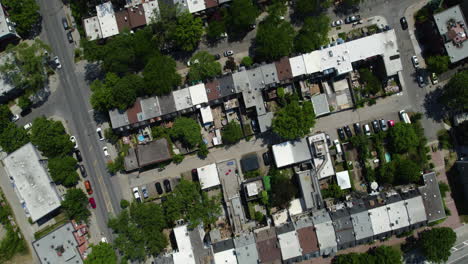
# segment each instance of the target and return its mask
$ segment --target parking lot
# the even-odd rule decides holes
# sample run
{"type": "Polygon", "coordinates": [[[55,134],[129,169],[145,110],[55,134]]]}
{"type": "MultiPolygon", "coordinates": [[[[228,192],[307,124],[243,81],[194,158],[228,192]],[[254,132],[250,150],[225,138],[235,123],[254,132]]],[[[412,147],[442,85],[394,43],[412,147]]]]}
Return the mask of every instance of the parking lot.
{"type": "Polygon", "coordinates": [[[166,194],[170,193],[179,182],[180,178],[168,178],[160,180],[154,181],[153,181],[147,184],[138,186],[135,187],[131,190],[134,195],[134,198],[136,198],[134,192],[137,187],[139,195],[144,199],[147,199],[158,198],[165,195],[166,194]],[[143,189],[146,188],[146,193],[148,194],[144,194],[143,189]]]}

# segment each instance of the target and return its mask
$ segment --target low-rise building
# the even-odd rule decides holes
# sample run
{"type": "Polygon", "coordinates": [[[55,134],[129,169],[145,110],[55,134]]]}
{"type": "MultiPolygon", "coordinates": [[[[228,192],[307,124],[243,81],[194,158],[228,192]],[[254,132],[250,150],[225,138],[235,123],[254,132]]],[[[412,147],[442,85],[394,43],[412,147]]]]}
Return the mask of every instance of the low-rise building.
{"type": "Polygon", "coordinates": [[[201,187],[202,190],[205,190],[213,188],[218,186],[221,184],[220,181],[218,173],[216,164],[214,163],[198,168],[197,169],[197,173],[198,177],[201,187]]]}
{"type": "Polygon", "coordinates": [[[395,192],[388,192],[386,198],[386,207],[389,217],[390,222],[390,226],[394,235],[400,234],[409,230],[410,225],[408,217],[407,209],[406,208],[405,203],[401,198],[399,194],[395,192]]]}
{"type": "Polygon", "coordinates": [[[177,244],[177,248],[173,254],[173,258],[174,264],[196,264],[192,245],[188,230],[186,225],[178,226],[173,229],[174,236],[177,244]]]}
{"type": "Polygon", "coordinates": [[[338,185],[342,191],[343,190],[349,189],[352,187],[351,184],[349,173],[347,170],[345,171],[337,172],[336,175],[336,177],[338,185]]]}
{"type": "Polygon", "coordinates": [[[277,264],[281,264],[281,251],[278,244],[276,230],[272,227],[268,227],[255,230],[255,237],[259,258],[259,263],[277,264]]]}
{"type": "Polygon", "coordinates": [[[229,239],[221,241],[215,243],[211,245],[212,247],[213,254],[214,258],[214,263],[217,264],[237,264],[237,260],[233,239],[229,239]]]}
{"type": "Polygon", "coordinates": [[[454,63],[464,59],[468,57],[468,35],[467,37],[468,32],[466,28],[466,20],[460,7],[460,5],[456,5],[440,12],[434,15],[434,19],[436,23],[439,32],[441,36],[447,53],[449,57],[451,62],[454,63]]]}
{"type": "Polygon", "coordinates": [[[422,197],[416,189],[412,189],[401,193],[401,197],[404,199],[406,210],[408,214],[408,219],[411,229],[415,229],[423,226],[427,224],[427,219],[426,212],[422,197]]]}
{"type": "Polygon", "coordinates": [[[300,246],[298,237],[293,223],[290,222],[276,228],[277,235],[280,247],[283,263],[294,263],[298,261],[302,260],[302,250],[300,246]]]}
{"type": "Polygon", "coordinates": [[[371,221],[374,234],[374,239],[384,239],[392,235],[392,231],[389,216],[386,209],[385,204],[385,200],[379,195],[374,195],[365,198],[366,205],[371,221]]]}
{"type": "Polygon", "coordinates": [[[357,199],[358,200],[353,200],[349,203],[347,207],[352,220],[353,227],[356,241],[356,245],[370,243],[374,240],[373,236],[374,234],[371,220],[370,215],[365,205],[363,200],[357,199]]]}
{"type": "Polygon", "coordinates": [[[259,258],[255,240],[254,234],[250,232],[248,233],[242,234],[239,236],[234,238],[235,252],[237,258],[238,264],[257,264],[259,258]]]}
{"type": "Polygon", "coordinates": [[[324,93],[316,95],[315,95],[311,97],[311,101],[313,106],[314,112],[316,117],[322,116],[327,114],[330,113],[330,108],[326,94],[322,94],[324,93]]]}
{"type": "Polygon", "coordinates": [[[336,239],[338,250],[342,250],[351,247],[355,247],[355,238],[353,225],[352,220],[348,211],[342,203],[334,210],[330,211],[330,216],[333,222],[333,226],[335,231],[336,239]]]}
{"type": "Polygon", "coordinates": [[[424,205],[425,206],[428,223],[434,222],[439,220],[445,218],[446,216],[442,199],[437,179],[437,176],[435,172],[431,172],[423,175],[423,178],[425,185],[418,188],[422,196],[424,205]]]}
{"type": "Polygon", "coordinates": [[[139,169],[141,168],[169,160],[172,158],[171,149],[170,151],[170,146],[166,138],[159,138],[161,139],[154,140],[145,144],[139,144],[135,150],[138,162],[139,169]]]}
{"type": "Polygon", "coordinates": [[[59,208],[61,204],[61,200],[57,193],[55,186],[50,177],[46,168],[46,161],[42,159],[36,147],[32,143],[28,143],[13,152],[3,159],[3,163],[8,176],[23,207],[34,223],[59,208]]]}
{"type": "Polygon", "coordinates": [[[304,138],[294,141],[289,141],[278,144],[272,146],[273,156],[274,156],[275,162],[278,168],[284,167],[300,163],[310,160],[312,157],[309,148],[307,140],[304,138]]]}
{"type": "Polygon", "coordinates": [[[301,218],[294,222],[300,246],[302,250],[303,258],[308,259],[320,256],[320,252],[319,245],[316,232],[313,224],[313,220],[310,216],[306,216],[301,218]]]}
{"type": "Polygon", "coordinates": [[[0,38],[1,46],[7,47],[4,45],[14,40],[16,40],[20,38],[18,34],[16,33],[15,24],[16,23],[12,22],[8,16],[8,14],[4,8],[2,4],[0,7],[0,38]]]}
{"type": "Polygon", "coordinates": [[[314,224],[320,250],[320,255],[324,256],[328,256],[333,255],[337,252],[337,245],[335,232],[332,220],[329,214],[325,209],[320,209],[322,210],[317,211],[312,214],[312,220],[314,224]]]}
{"type": "Polygon", "coordinates": [[[301,193],[304,201],[305,209],[309,210],[310,209],[319,209],[323,208],[323,200],[321,194],[320,187],[318,181],[318,177],[316,177],[316,173],[314,169],[310,169],[312,170],[307,170],[298,172],[297,175],[301,193]]]}
{"type": "Polygon", "coordinates": [[[119,30],[115,14],[112,3],[109,1],[96,6],[97,18],[99,22],[100,28],[101,28],[102,38],[106,38],[119,34],[119,30]]]}
{"type": "Polygon", "coordinates": [[[330,155],[325,133],[321,133],[308,137],[310,147],[310,151],[313,155],[312,161],[313,161],[317,175],[318,179],[323,179],[335,175],[334,167],[330,155]]]}

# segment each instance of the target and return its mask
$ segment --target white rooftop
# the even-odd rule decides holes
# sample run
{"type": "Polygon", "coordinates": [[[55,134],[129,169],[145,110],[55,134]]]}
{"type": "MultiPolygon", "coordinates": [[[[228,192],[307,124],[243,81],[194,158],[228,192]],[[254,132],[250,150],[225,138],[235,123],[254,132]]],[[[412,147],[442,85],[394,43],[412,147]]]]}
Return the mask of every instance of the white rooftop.
{"type": "Polygon", "coordinates": [[[315,168],[317,171],[317,176],[319,180],[328,177],[333,176],[335,173],[329,150],[326,139],[325,133],[319,133],[308,137],[310,147],[313,154],[313,161],[315,168]],[[317,147],[321,149],[317,149],[323,154],[321,156],[317,155],[316,150],[317,147]]]}
{"type": "Polygon", "coordinates": [[[152,1],[144,2],[142,5],[145,13],[145,17],[147,24],[151,24],[150,23],[154,18],[154,21],[157,17],[157,13],[159,13],[159,7],[158,2],[159,1],[156,0],[152,1]]]}
{"type": "Polygon", "coordinates": [[[101,39],[102,37],[102,33],[99,21],[97,16],[95,16],[88,18],[84,19],[84,27],[87,38],[92,41],[92,40],[101,39]]]}
{"type": "Polygon", "coordinates": [[[341,189],[342,190],[348,189],[351,188],[351,183],[348,171],[342,171],[336,173],[337,182],[341,189]]]}
{"type": "Polygon", "coordinates": [[[307,142],[304,138],[297,141],[289,141],[278,144],[272,146],[272,149],[276,164],[278,168],[306,161],[311,159],[311,154],[307,142]]]}
{"type": "Polygon", "coordinates": [[[422,222],[427,221],[427,218],[423,201],[421,196],[417,196],[410,199],[406,200],[405,199],[407,211],[409,218],[409,222],[410,224],[414,224],[422,222]]]}
{"type": "Polygon", "coordinates": [[[214,260],[215,264],[237,264],[237,258],[235,254],[235,249],[233,248],[226,250],[216,253],[214,253],[214,260]]]}
{"type": "Polygon", "coordinates": [[[288,210],[290,215],[292,216],[300,214],[304,212],[303,207],[303,203],[302,198],[298,198],[291,201],[288,210]]]}
{"type": "Polygon", "coordinates": [[[336,237],[334,228],[332,224],[332,220],[325,222],[317,224],[313,223],[315,227],[320,250],[323,253],[330,252],[332,249],[337,247],[336,237]]]}
{"type": "Polygon", "coordinates": [[[193,106],[192,100],[190,94],[189,88],[183,88],[185,89],[177,90],[173,91],[173,95],[175,103],[176,110],[179,111],[186,109],[187,109],[193,106]]]}
{"type": "Polygon", "coordinates": [[[386,207],[385,206],[382,206],[371,209],[368,210],[368,211],[370,215],[374,235],[377,235],[391,231],[390,222],[386,207]]]}
{"type": "Polygon", "coordinates": [[[278,235],[278,238],[280,246],[282,256],[283,260],[286,260],[297,257],[302,255],[302,251],[299,242],[296,231],[294,229],[294,231],[283,233],[278,235]]]}
{"type": "Polygon", "coordinates": [[[49,176],[48,173],[40,160],[40,155],[32,143],[28,143],[7,156],[3,161],[6,170],[10,178],[13,181],[21,202],[24,202],[33,222],[34,222],[60,207],[60,203],[61,201],[49,176]]]}
{"type": "Polygon", "coordinates": [[[208,102],[208,99],[204,83],[200,83],[189,87],[189,90],[192,102],[193,105],[197,105],[208,102]]]}
{"type": "Polygon", "coordinates": [[[292,76],[295,77],[302,75],[304,75],[307,73],[303,57],[303,55],[298,55],[300,56],[293,57],[289,59],[290,63],[292,76]]]}
{"type": "Polygon", "coordinates": [[[174,253],[173,254],[173,258],[174,264],[194,264],[196,263],[194,257],[193,250],[191,242],[187,228],[187,224],[183,226],[175,227],[173,230],[175,239],[177,244],[178,251],[174,253]]]}
{"type": "Polygon", "coordinates": [[[190,13],[195,13],[206,9],[205,1],[203,0],[187,0],[188,8],[190,13]]]}
{"type": "Polygon", "coordinates": [[[387,205],[387,209],[390,221],[390,225],[392,230],[397,230],[401,228],[409,226],[409,223],[407,211],[403,201],[398,201],[387,205]]]}
{"type": "Polygon", "coordinates": [[[115,14],[112,3],[110,1],[96,6],[97,15],[102,33],[102,37],[105,38],[119,34],[119,32],[115,14]]]}
{"type": "Polygon", "coordinates": [[[256,182],[251,182],[246,185],[247,193],[249,197],[252,196],[258,195],[259,192],[256,182]]]}
{"type": "Polygon", "coordinates": [[[288,221],[288,214],[287,210],[282,210],[277,212],[273,214],[272,213],[273,221],[275,226],[280,226],[284,224],[288,221]]]}
{"type": "Polygon", "coordinates": [[[217,164],[213,163],[202,167],[201,168],[197,168],[198,177],[201,185],[202,190],[206,189],[220,185],[220,182],[216,165],[217,164]]]}
{"type": "Polygon", "coordinates": [[[207,107],[202,107],[200,108],[200,112],[203,124],[207,124],[213,122],[213,117],[212,113],[211,108],[210,106],[205,106],[207,107]]]}

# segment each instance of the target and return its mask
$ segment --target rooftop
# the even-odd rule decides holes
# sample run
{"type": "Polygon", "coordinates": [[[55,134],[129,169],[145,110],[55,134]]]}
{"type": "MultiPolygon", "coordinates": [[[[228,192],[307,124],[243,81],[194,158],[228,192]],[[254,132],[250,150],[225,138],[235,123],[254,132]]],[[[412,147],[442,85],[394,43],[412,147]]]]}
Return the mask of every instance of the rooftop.
{"type": "Polygon", "coordinates": [[[314,154],[312,159],[316,170],[317,170],[317,178],[322,179],[331,176],[335,174],[334,168],[329,151],[325,133],[319,133],[308,137],[310,148],[312,153],[314,154]]]}
{"type": "Polygon", "coordinates": [[[172,93],[174,98],[175,106],[176,110],[179,111],[184,110],[193,106],[192,99],[190,95],[190,91],[189,88],[184,88],[182,89],[173,91],[172,93]]]}
{"type": "Polygon", "coordinates": [[[297,174],[299,181],[300,186],[302,195],[306,209],[319,208],[322,206],[321,203],[322,200],[319,186],[317,180],[316,174],[313,169],[299,172],[297,174]]]}
{"type": "Polygon", "coordinates": [[[110,1],[96,6],[97,15],[102,33],[102,37],[105,38],[119,34],[119,31],[115,14],[112,3],[110,1]]]}
{"type": "Polygon", "coordinates": [[[355,235],[356,240],[359,240],[367,238],[372,237],[374,234],[370,217],[368,212],[362,200],[352,200],[352,206],[347,208],[352,219],[353,227],[355,235]]]}
{"type": "Polygon", "coordinates": [[[456,5],[441,12],[434,15],[434,19],[440,34],[443,36],[444,45],[452,63],[456,62],[468,57],[468,45],[467,38],[468,40],[466,25],[466,20],[460,7],[460,5],[456,5]]]}
{"type": "Polygon", "coordinates": [[[169,148],[169,144],[165,138],[162,138],[155,140],[143,145],[138,145],[136,152],[138,158],[139,166],[142,167],[168,160],[172,158],[172,156],[169,148]]]}
{"type": "Polygon", "coordinates": [[[258,262],[258,254],[256,246],[254,234],[252,233],[248,233],[246,234],[242,234],[239,236],[234,238],[235,250],[238,262],[238,263],[247,264],[257,264],[258,262]]]}
{"type": "Polygon", "coordinates": [[[339,185],[341,190],[343,190],[351,188],[351,183],[348,171],[340,171],[342,172],[337,172],[336,175],[337,180],[338,184],[339,185]]]}
{"type": "Polygon", "coordinates": [[[297,233],[300,245],[303,254],[308,254],[313,253],[319,251],[317,236],[312,222],[312,218],[308,217],[304,217],[299,219],[295,222],[296,228],[297,233]]]}
{"type": "Polygon", "coordinates": [[[258,249],[259,261],[263,263],[268,262],[281,261],[281,251],[278,245],[277,240],[276,233],[274,228],[266,228],[268,229],[255,230],[257,249],[258,249]]]}
{"type": "Polygon", "coordinates": [[[302,139],[295,141],[289,141],[278,144],[272,146],[273,153],[277,167],[279,168],[295,164],[306,161],[311,159],[311,156],[307,141],[304,137],[302,139]]]}
{"type": "Polygon", "coordinates": [[[332,252],[336,252],[337,245],[335,231],[329,213],[325,209],[321,209],[321,210],[314,212],[312,217],[319,244],[320,251],[322,255],[327,255],[332,252]]]}
{"type": "Polygon", "coordinates": [[[178,250],[173,255],[174,264],[196,264],[194,256],[190,237],[187,229],[187,225],[183,225],[185,226],[179,226],[174,228],[173,230],[175,239],[177,244],[177,248],[178,250]]]}
{"type": "Polygon", "coordinates": [[[209,124],[213,122],[213,117],[212,113],[211,108],[210,106],[205,106],[207,107],[202,107],[200,108],[200,112],[203,124],[209,124]]]}
{"type": "Polygon", "coordinates": [[[372,197],[376,199],[371,199],[367,201],[371,203],[371,206],[368,207],[368,212],[370,217],[374,234],[375,235],[383,234],[384,233],[389,232],[391,231],[390,220],[387,211],[386,207],[378,202],[376,202],[377,197],[372,197]]]}
{"type": "Polygon", "coordinates": [[[349,213],[346,208],[342,208],[335,211],[330,212],[330,215],[332,219],[334,228],[335,230],[337,242],[339,245],[342,244],[351,242],[355,240],[353,224],[350,216],[349,213]]]}
{"type": "Polygon", "coordinates": [[[241,163],[242,171],[245,172],[256,170],[259,168],[258,158],[256,154],[251,154],[241,159],[241,163]]]}
{"type": "MultiPolygon", "coordinates": [[[[6,74],[0,73],[0,97],[5,95],[16,88],[13,84],[12,80],[6,74]]],[[[0,65],[3,65],[8,62],[12,63],[14,58],[12,53],[3,53],[0,57],[0,65]]]]}
{"type": "Polygon", "coordinates": [[[0,6],[0,39],[4,38],[10,35],[17,37],[19,37],[18,36],[14,27],[14,25],[7,16],[3,6],[0,6]]]}
{"type": "Polygon", "coordinates": [[[304,203],[302,198],[297,198],[290,201],[290,204],[288,208],[289,215],[292,216],[301,214],[304,212],[303,207],[303,205],[304,203]]]}
{"type": "Polygon", "coordinates": [[[14,185],[20,199],[19,200],[23,202],[29,213],[33,222],[35,222],[56,209],[60,207],[61,200],[58,195],[46,169],[44,164],[37,150],[32,143],[28,143],[7,156],[3,161],[6,171],[14,185]]]}
{"type": "Polygon", "coordinates": [[[293,75],[291,73],[291,68],[290,64],[289,59],[288,57],[282,57],[281,59],[275,62],[276,70],[277,70],[277,74],[279,81],[284,82],[284,81],[288,81],[293,78],[293,75]]]}
{"type": "Polygon", "coordinates": [[[435,172],[431,172],[423,175],[425,185],[418,188],[421,194],[422,194],[423,202],[425,206],[426,211],[427,219],[429,223],[445,218],[446,216],[440,191],[437,179],[435,172]]]}
{"type": "Polygon", "coordinates": [[[263,75],[263,80],[265,85],[275,84],[279,82],[276,67],[274,63],[269,63],[271,64],[265,64],[261,66],[260,67],[261,70],[263,75]]]}
{"type": "Polygon", "coordinates": [[[144,10],[145,16],[147,23],[151,22],[151,20],[156,19],[156,13],[159,13],[159,8],[158,1],[156,0],[152,1],[147,1],[143,3],[142,4],[144,10]]]}
{"type": "Polygon", "coordinates": [[[94,17],[86,18],[84,19],[84,23],[83,23],[85,31],[85,33],[88,39],[89,40],[94,41],[92,40],[101,39],[102,37],[102,33],[99,21],[97,16],[92,16],[94,17]]]}
{"type": "Polygon", "coordinates": [[[292,229],[288,232],[286,232],[279,234],[278,235],[278,239],[280,246],[282,256],[283,260],[286,260],[294,258],[302,255],[302,251],[299,242],[297,234],[293,227],[291,222],[292,229]]]}
{"type": "MultiPolygon", "coordinates": [[[[207,103],[208,101],[207,93],[205,88],[205,84],[204,83],[200,83],[189,87],[190,96],[192,101],[193,106],[194,105],[198,105],[203,103],[207,103]]],[[[201,0],[197,0],[199,1],[201,0]]]]}
{"type": "Polygon", "coordinates": [[[204,0],[186,0],[188,5],[188,9],[190,13],[194,13],[199,12],[206,9],[205,2],[204,0]]]}
{"type": "Polygon", "coordinates": [[[198,177],[201,185],[201,189],[203,190],[214,187],[220,185],[220,180],[218,174],[217,167],[215,163],[214,163],[201,167],[202,168],[197,168],[198,177]]]}
{"type": "Polygon", "coordinates": [[[330,113],[330,108],[328,102],[328,100],[326,94],[322,93],[311,97],[311,101],[313,105],[313,109],[315,114],[317,117],[330,113]]]}
{"type": "Polygon", "coordinates": [[[274,114],[273,112],[268,112],[264,114],[257,116],[259,128],[261,133],[268,131],[271,127],[274,114]]]}

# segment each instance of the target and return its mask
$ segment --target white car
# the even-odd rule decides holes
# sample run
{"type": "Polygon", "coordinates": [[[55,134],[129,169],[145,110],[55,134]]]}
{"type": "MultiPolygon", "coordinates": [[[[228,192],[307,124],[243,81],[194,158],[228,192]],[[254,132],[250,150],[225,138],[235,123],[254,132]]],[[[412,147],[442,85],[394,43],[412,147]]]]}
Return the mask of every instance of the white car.
{"type": "Polygon", "coordinates": [[[141,198],[138,187],[136,187],[132,189],[134,197],[137,201],[137,202],[141,202],[141,198]]]}
{"type": "Polygon", "coordinates": [[[370,136],[371,134],[371,132],[369,124],[365,124],[364,127],[364,132],[366,136],[370,136]]]}
{"type": "Polygon", "coordinates": [[[108,241],[106,237],[102,237],[101,240],[102,243],[108,243],[108,241]]]}
{"type": "Polygon", "coordinates": [[[103,151],[105,156],[108,157],[110,156],[108,150],[109,149],[105,146],[104,148],[103,146],[103,151]]]}
{"type": "Polygon", "coordinates": [[[28,124],[24,125],[24,129],[27,130],[31,129],[32,125],[32,123],[26,123],[28,124]]]}
{"type": "Polygon", "coordinates": [[[189,67],[194,64],[198,64],[200,62],[198,61],[200,60],[196,59],[192,62],[191,60],[187,61],[187,66],[189,66],[189,67]]]}
{"type": "Polygon", "coordinates": [[[231,56],[235,53],[231,50],[226,51],[224,52],[224,56],[227,57],[231,56]]]}
{"type": "Polygon", "coordinates": [[[59,56],[55,56],[53,60],[55,64],[57,69],[61,69],[62,67],[62,66],[58,57],[59,56]]]}
{"type": "Polygon", "coordinates": [[[77,149],[78,149],[78,146],[77,141],[75,137],[76,136],[71,136],[70,139],[71,142],[74,143],[74,148],[77,149]]]}
{"type": "Polygon", "coordinates": [[[418,59],[416,55],[414,55],[413,57],[412,55],[412,59],[411,57],[414,66],[415,68],[419,68],[419,63],[418,59]]]}
{"type": "Polygon", "coordinates": [[[20,119],[20,116],[15,114],[11,117],[11,121],[14,122],[15,122],[20,119]]]}
{"type": "Polygon", "coordinates": [[[98,135],[100,141],[101,139],[101,141],[105,139],[103,135],[102,130],[99,126],[96,130],[96,131],[98,135]]]}
{"type": "Polygon", "coordinates": [[[333,21],[332,23],[332,27],[342,26],[341,25],[343,24],[343,20],[336,20],[338,21],[333,21]]]}

